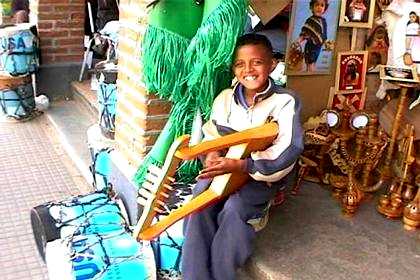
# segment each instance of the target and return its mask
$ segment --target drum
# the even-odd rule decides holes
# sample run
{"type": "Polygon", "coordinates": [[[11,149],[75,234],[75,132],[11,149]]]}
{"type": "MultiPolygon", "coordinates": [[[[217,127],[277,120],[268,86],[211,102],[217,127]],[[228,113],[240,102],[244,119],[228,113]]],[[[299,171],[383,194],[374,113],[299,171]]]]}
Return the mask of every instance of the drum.
{"type": "Polygon", "coordinates": [[[99,191],[108,189],[109,176],[111,172],[110,155],[112,148],[102,148],[96,153],[93,148],[90,148],[92,159],[92,163],[90,167],[90,170],[93,176],[93,185],[95,189],[99,191]]]}
{"type": "Polygon", "coordinates": [[[148,242],[137,242],[129,232],[122,231],[105,234],[78,235],[73,237],[67,241],[58,240],[48,244],[46,261],[50,280],[61,279],[69,279],[84,280],[88,279],[105,280],[118,280],[122,279],[127,280],[133,279],[140,280],[156,280],[156,271],[153,253],[148,242]]]}
{"type": "Polygon", "coordinates": [[[58,239],[63,239],[82,234],[102,234],[117,231],[125,230],[127,226],[120,207],[117,202],[109,198],[108,195],[102,192],[96,192],[85,195],[78,196],[59,202],[49,202],[31,209],[31,221],[36,244],[41,257],[45,258],[45,249],[46,243],[58,239]]]}
{"type": "Polygon", "coordinates": [[[114,141],[107,138],[102,135],[101,130],[98,124],[90,126],[87,132],[88,145],[91,156],[91,162],[90,169],[93,179],[92,183],[95,189],[99,191],[103,190],[107,188],[109,184],[109,178],[111,171],[111,157],[110,153],[113,149],[114,141]]]}
{"type": "Polygon", "coordinates": [[[107,63],[98,63],[95,68],[99,82],[97,94],[98,98],[99,110],[99,123],[103,135],[111,139],[114,139],[115,127],[115,117],[117,97],[117,88],[116,83],[118,70],[117,69],[116,64],[109,62],[107,63]]]}
{"type": "Polygon", "coordinates": [[[180,268],[182,253],[182,246],[184,241],[184,237],[182,232],[183,226],[183,219],[173,225],[160,235],[159,238],[154,241],[152,241],[152,245],[154,252],[157,266],[158,274],[162,279],[170,279],[180,275],[180,268]]]}
{"type": "Polygon", "coordinates": [[[33,31],[35,28],[32,24],[24,23],[5,27],[0,30],[0,63],[3,70],[14,76],[37,72],[36,71],[39,65],[38,56],[38,40],[33,31]]]}
{"type": "Polygon", "coordinates": [[[24,76],[14,77],[0,73],[0,115],[4,114],[3,115],[19,120],[29,117],[34,110],[35,106],[34,94],[30,75],[24,76]]]}

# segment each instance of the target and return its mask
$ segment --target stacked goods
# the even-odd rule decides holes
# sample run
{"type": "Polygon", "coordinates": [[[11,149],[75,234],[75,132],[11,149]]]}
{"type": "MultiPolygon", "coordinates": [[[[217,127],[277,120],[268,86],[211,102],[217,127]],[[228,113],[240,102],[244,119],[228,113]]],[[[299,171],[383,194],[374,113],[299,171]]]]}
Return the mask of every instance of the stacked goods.
{"type": "Polygon", "coordinates": [[[29,24],[23,24],[7,26],[0,29],[0,66],[1,70],[0,75],[0,114],[14,119],[21,120],[31,117],[35,109],[34,92],[32,85],[31,74],[36,72],[38,68],[38,59],[37,55],[38,45],[38,40],[35,34],[35,27],[29,24]]]}
{"type": "Polygon", "coordinates": [[[91,156],[91,161],[90,170],[92,174],[93,184],[94,189],[98,191],[106,190],[109,186],[109,177],[111,173],[111,156],[110,154],[113,149],[114,141],[109,139],[105,137],[101,134],[101,129],[98,124],[93,124],[87,131],[88,146],[91,156]]]}
{"type": "Polygon", "coordinates": [[[35,239],[40,255],[46,262],[48,269],[49,279],[105,279],[109,280],[118,279],[155,279],[156,272],[153,252],[149,242],[138,243],[132,235],[129,226],[124,217],[124,210],[115,198],[104,192],[95,192],[74,197],[58,202],[48,202],[31,209],[31,221],[35,239]]]}
{"type": "Polygon", "coordinates": [[[99,125],[101,129],[102,134],[106,137],[110,139],[114,139],[115,131],[115,116],[116,112],[117,92],[117,87],[116,83],[117,77],[117,66],[115,63],[108,61],[103,62],[99,63],[95,66],[95,70],[99,81],[97,93],[99,108],[99,125]]]}
{"type": "Polygon", "coordinates": [[[33,91],[30,75],[26,75],[15,77],[9,75],[5,72],[0,72],[0,115],[4,115],[11,118],[19,120],[25,119],[31,115],[35,108],[34,92],[33,91]]]}

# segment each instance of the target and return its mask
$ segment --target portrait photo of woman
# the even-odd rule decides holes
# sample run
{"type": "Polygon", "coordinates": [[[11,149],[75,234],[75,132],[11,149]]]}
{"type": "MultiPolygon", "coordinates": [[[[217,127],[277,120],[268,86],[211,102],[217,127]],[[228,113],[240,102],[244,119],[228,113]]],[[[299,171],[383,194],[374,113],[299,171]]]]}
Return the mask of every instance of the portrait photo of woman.
{"type": "Polygon", "coordinates": [[[340,26],[350,27],[367,28],[371,28],[373,24],[373,20],[375,7],[375,0],[343,0],[341,4],[340,21],[340,26]]]}

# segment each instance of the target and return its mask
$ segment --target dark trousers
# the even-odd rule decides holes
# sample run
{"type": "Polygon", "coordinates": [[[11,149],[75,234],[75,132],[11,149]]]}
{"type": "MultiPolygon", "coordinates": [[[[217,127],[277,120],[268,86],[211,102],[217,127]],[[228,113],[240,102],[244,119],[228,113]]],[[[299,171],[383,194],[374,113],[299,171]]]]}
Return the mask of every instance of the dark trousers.
{"type": "MultiPolygon", "coordinates": [[[[182,255],[182,272],[184,280],[234,280],[237,268],[243,265],[252,252],[252,241],[255,237],[255,232],[252,226],[247,223],[248,220],[260,216],[268,201],[273,198],[277,190],[276,188],[268,187],[266,183],[250,180],[237,192],[233,194],[226,199],[199,212],[192,214],[184,220],[184,232],[185,238],[182,255]]],[[[207,189],[209,182],[208,180],[203,180],[198,182],[193,192],[195,196],[207,189]]]]}

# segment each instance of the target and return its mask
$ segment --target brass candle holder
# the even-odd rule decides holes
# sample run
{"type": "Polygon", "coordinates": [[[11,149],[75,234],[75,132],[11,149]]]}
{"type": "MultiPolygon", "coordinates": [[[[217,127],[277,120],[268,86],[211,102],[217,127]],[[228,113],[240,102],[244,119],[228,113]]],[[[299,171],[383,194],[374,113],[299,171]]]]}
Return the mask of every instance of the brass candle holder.
{"type": "Polygon", "coordinates": [[[381,195],[379,199],[379,202],[377,206],[377,210],[386,217],[392,219],[396,219],[401,217],[403,212],[404,206],[403,201],[401,195],[401,191],[402,185],[400,184],[396,189],[396,190],[385,195],[381,195]]]}
{"type": "Polygon", "coordinates": [[[330,182],[333,188],[333,196],[337,198],[342,202],[343,208],[343,213],[347,215],[353,215],[366,193],[378,190],[378,183],[374,181],[376,167],[385,150],[388,140],[385,134],[378,126],[378,120],[375,114],[360,111],[352,114],[350,118],[348,113],[342,112],[345,121],[337,131],[332,131],[337,135],[328,152],[333,163],[341,172],[341,174],[330,174],[330,182]]]}
{"type": "MultiPolygon", "coordinates": [[[[354,215],[360,204],[364,196],[363,192],[359,190],[359,189],[354,183],[352,179],[349,180],[349,181],[347,190],[343,196],[341,201],[343,206],[342,213],[345,215],[350,217],[354,215]]],[[[349,177],[350,178],[354,178],[354,177],[351,170],[349,177]]]]}
{"type": "MultiPolygon", "coordinates": [[[[397,159],[394,168],[394,173],[398,175],[397,179],[391,184],[387,194],[380,196],[377,207],[378,212],[389,218],[399,218],[403,215],[404,205],[413,199],[414,191],[414,187],[410,184],[412,176],[409,171],[411,166],[415,161],[413,145],[414,139],[414,125],[407,125],[406,134],[400,143],[396,157],[397,159]]],[[[413,219],[411,214],[407,214],[407,220],[409,224],[413,219]]],[[[410,210],[406,210],[410,213],[410,210]]]]}
{"type": "Polygon", "coordinates": [[[420,227],[420,173],[418,176],[417,174],[415,181],[417,188],[417,193],[414,199],[404,207],[403,213],[403,217],[404,229],[409,230],[415,230],[415,229],[420,227]]]}
{"type": "Polygon", "coordinates": [[[416,84],[408,83],[402,83],[398,82],[400,83],[395,83],[401,88],[400,93],[398,101],[397,109],[392,125],[391,135],[388,147],[385,158],[381,176],[381,181],[389,181],[393,176],[391,168],[391,164],[399,132],[403,116],[403,114],[407,111],[408,105],[408,90],[417,86],[416,84]]]}

